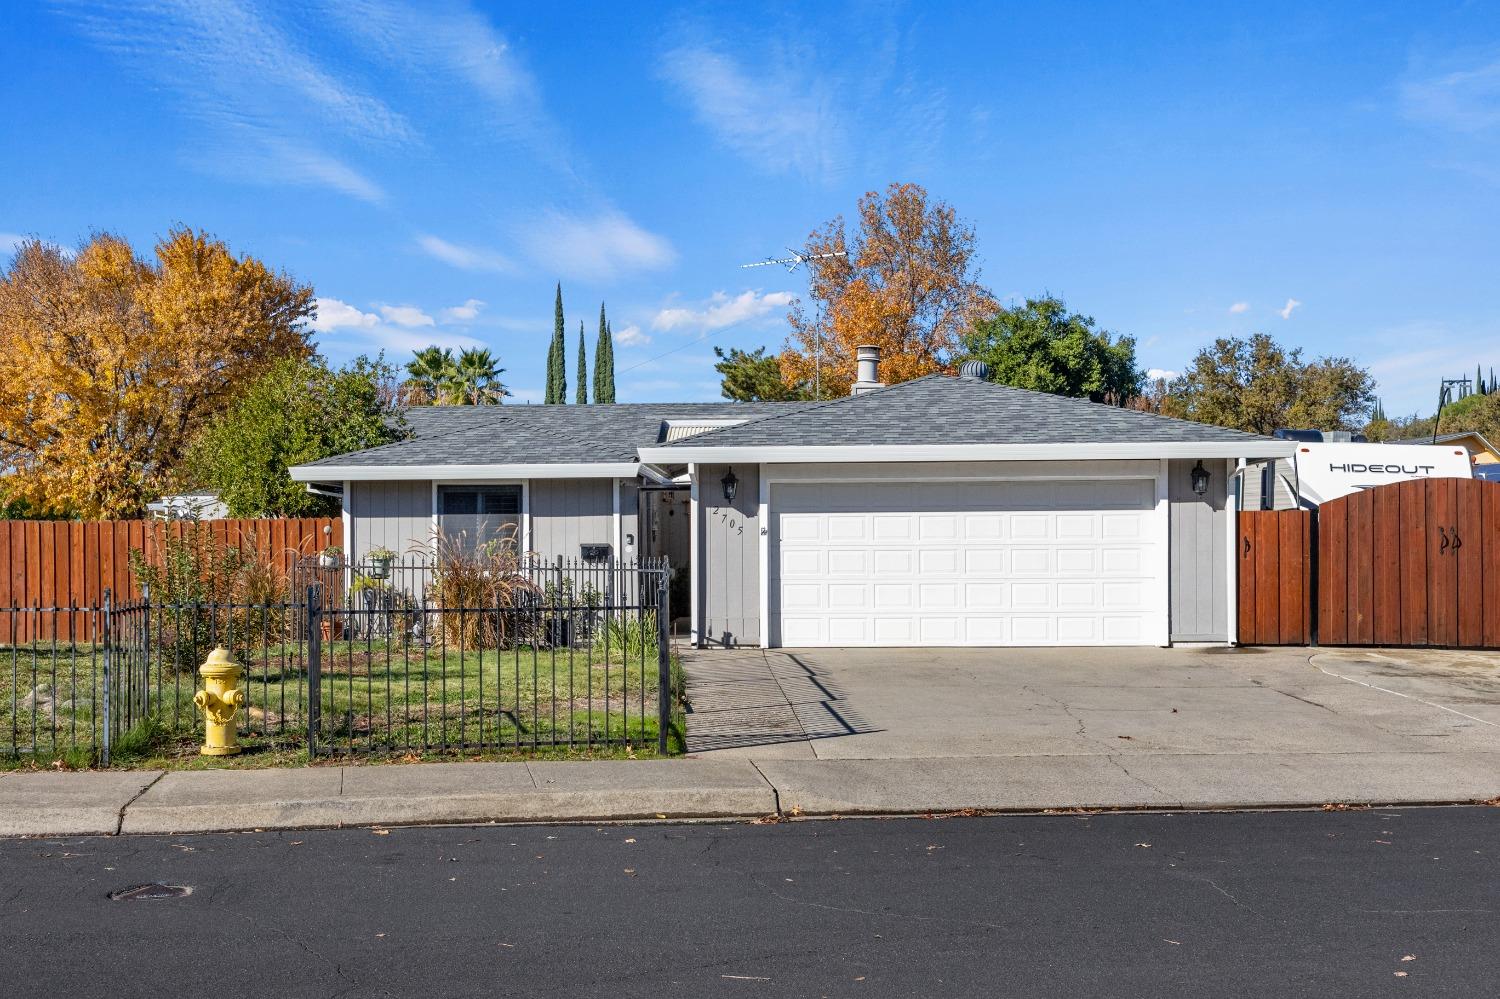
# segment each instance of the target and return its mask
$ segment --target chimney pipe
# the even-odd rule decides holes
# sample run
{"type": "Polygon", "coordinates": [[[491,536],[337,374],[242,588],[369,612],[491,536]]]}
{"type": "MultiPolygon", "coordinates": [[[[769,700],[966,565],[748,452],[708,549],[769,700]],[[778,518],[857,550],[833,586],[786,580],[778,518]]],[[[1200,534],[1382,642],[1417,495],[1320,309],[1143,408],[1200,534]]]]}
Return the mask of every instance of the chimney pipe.
{"type": "Polygon", "coordinates": [[[860,345],[856,348],[857,368],[857,379],[851,389],[851,395],[857,395],[885,386],[879,379],[879,367],[881,348],[875,345],[860,345]]]}

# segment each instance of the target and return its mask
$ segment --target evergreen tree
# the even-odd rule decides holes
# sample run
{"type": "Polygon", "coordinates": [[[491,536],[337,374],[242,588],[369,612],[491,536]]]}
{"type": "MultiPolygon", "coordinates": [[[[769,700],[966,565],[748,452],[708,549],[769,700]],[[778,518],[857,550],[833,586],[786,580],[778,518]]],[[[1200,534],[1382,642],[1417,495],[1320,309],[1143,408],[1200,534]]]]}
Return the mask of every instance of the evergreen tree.
{"type": "Polygon", "coordinates": [[[584,324],[580,320],[580,329],[578,341],[578,350],[577,373],[578,377],[576,402],[581,405],[588,403],[587,390],[587,367],[584,337],[584,324]]]}
{"type": "Polygon", "coordinates": [[[1480,365],[1476,364],[1476,375],[1474,387],[1474,391],[1478,394],[1485,394],[1484,382],[1482,368],[1480,365]]]}
{"type": "Polygon", "coordinates": [[[554,330],[547,360],[547,378],[544,402],[548,404],[563,404],[567,402],[566,389],[566,357],[563,302],[562,302],[560,282],[557,286],[555,305],[554,330]]]}
{"type": "Polygon", "coordinates": [[[596,403],[612,403],[616,402],[612,337],[612,329],[606,317],[604,303],[601,304],[598,340],[596,344],[594,366],[594,398],[596,403]]]}

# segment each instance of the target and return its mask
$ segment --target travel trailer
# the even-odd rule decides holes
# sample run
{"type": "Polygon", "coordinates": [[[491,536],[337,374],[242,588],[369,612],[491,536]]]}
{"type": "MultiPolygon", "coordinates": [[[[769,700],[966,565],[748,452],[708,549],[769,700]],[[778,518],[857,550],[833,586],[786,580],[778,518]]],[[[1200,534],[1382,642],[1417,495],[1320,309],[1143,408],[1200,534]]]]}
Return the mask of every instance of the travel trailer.
{"type": "Polygon", "coordinates": [[[1242,509],[1291,509],[1316,506],[1324,502],[1376,486],[1415,479],[1441,477],[1474,478],[1474,464],[1466,447],[1454,445],[1422,445],[1310,440],[1301,435],[1315,432],[1298,431],[1294,456],[1249,464],[1239,472],[1242,509]]]}

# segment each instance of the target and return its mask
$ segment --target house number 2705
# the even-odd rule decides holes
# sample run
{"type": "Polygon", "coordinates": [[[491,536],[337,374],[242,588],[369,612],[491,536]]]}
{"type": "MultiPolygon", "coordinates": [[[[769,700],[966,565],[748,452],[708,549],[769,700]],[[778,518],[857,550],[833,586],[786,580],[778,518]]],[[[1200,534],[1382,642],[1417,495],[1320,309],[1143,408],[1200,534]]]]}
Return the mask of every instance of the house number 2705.
{"type": "Polygon", "coordinates": [[[716,508],[715,512],[722,523],[726,525],[729,530],[741,535],[744,533],[744,523],[732,516],[733,509],[716,508]]]}

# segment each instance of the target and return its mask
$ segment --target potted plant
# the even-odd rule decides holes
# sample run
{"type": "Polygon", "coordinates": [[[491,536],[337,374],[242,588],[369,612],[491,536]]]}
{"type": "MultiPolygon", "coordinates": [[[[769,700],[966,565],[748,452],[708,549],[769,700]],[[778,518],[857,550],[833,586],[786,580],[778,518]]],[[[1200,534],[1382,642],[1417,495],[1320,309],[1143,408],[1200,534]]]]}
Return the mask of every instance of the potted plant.
{"type": "Polygon", "coordinates": [[[372,579],[387,579],[390,575],[391,567],[397,556],[393,550],[383,547],[378,547],[367,552],[368,563],[366,575],[372,579]]]}
{"type": "Polygon", "coordinates": [[[337,545],[324,548],[318,555],[318,565],[320,569],[333,571],[341,569],[343,562],[343,549],[337,545]]]}

